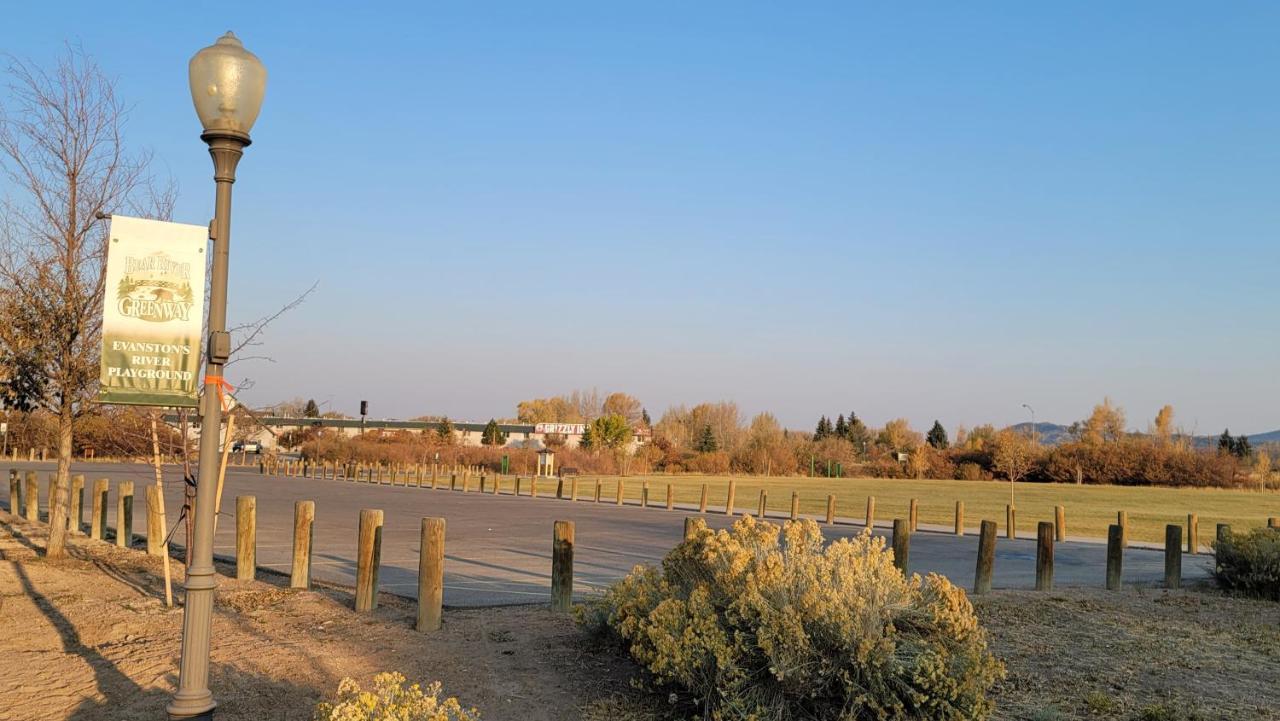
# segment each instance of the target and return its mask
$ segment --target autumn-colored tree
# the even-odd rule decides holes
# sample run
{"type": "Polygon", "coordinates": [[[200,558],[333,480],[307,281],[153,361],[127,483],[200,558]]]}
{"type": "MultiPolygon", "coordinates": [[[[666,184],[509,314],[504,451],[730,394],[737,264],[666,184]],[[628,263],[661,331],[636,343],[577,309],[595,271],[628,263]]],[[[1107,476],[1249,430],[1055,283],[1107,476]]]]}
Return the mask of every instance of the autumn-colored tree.
{"type": "Polygon", "coordinates": [[[1090,416],[1082,425],[1081,438],[1087,443],[1095,445],[1118,440],[1125,435],[1125,414],[1122,408],[1113,405],[1109,397],[1105,397],[1103,402],[1095,406],[1090,416]]]}
{"type": "Polygon", "coordinates": [[[625,419],[628,425],[633,427],[643,422],[645,414],[642,405],[639,400],[628,394],[620,392],[608,394],[602,405],[602,416],[617,415],[625,419]]]}
{"type": "Polygon", "coordinates": [[[591,447],[603,449],[620,449],[629,444],[633,436],[633,432],[626,418],[619,414],[602,415],[593,421],[587,426],[591,439],[591,447]]]}
{"type": "Polygon", "coordinates": [[[1170,405],[1165,405],[1158,412],[1154,420],[1152,430],[1153,434],[1158,441],[1162,443],[1169,443],[1172,438],[1173,430],[1174,408],[1170,405]]]}
{"type": "Polygon", "coordinates": [[[888,422],[878,435],[877,441],[880,445],[893,452],[909,452],[921,444],[921,437],[919,433],[911,429],[909,422],[904,418],[898,418],[888,422]]]}
{"type": "Polygon", "coordinates": [[[1253,471],[1258,478],[1260,490],[1265,490],[1271,472],[1272,462],[1270,454],[1265,450],[1258,450],[1254,456],[1253,471]]]}
{"type": "Polygon", "coordinates": [[[1025,478],[1034,468],[1042,453],[1040,446],[1024,434],[1005,429],[999,432],[995,437],[992,457],[994,468],[1012,482],[1016,482],[1025,478]]]}

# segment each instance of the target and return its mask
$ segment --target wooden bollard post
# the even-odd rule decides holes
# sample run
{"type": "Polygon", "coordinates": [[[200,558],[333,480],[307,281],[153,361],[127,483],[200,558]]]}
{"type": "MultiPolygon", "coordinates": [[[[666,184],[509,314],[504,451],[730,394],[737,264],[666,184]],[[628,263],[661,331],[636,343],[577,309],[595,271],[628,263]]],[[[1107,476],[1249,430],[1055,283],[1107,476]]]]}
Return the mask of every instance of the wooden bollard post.
{"type": "Polygon", "coordinates": [[[1186,545],[1187,553],[1192,554],[1197,554],[1199,549],[1198,532],[1198,514],[1192,513],[1187,515],[1187,538],[1186,545]]]}
{"type": "Polygon", "coordinates": [[[438,465],[433,463],[432,467],[431,478],[431,489],[437,489],[438,469],[438,465]]]}
{"type": "Polygon", "coordinates": [[[442,623],[443,578],[446,520],[442,518],[423,518],[421,522],[417,628],[420,632],[440,630],[442,623]]]}
{"type": "Polygon", "coordinates": [[[105,533],[107,525],[107,519],[109,484],[108,479],[101,478],[94,481],[91,514],[91,538],[98,540],[105,540],[105,533]]]}
{"type": "Polygon", "coordinates": [[[918,530],[918,499],[912,498],[909,503],[909,522],[911,531],[914,532],[918,530]]]}
{"type": "Polygon", "coordinates": [[[578,500],[579,484],[579,480],[576,476],[571,479],[570,498],[571,502],[575,502],[578,500]]]}
{"type": "Polygon", "coordinates": [[[730,479],[729,484],[726,502],[725,515],[732,516],[734,515],[734,505],[736,489],[736,481],[730,479]]]}
{"type": "Polygon", "coordinates": [[[470,473],[464,473],[463,478],[462,493],[468,493],[470,489],[469,488],[470,483],[471,475],[470,473]]]}
{"type": "Polygon", "coordinates": [[[162,556],[164,544],[163,532],[160,511],[159,487],[150,484],[146,489],[147,523],[147,554],[153,556],[162,556]]]}
{"type": "Polygon", "coordinates": [[[649,483],[646,481],[642,483],[641,506],[647,508],[649,505],[649,483]]]}
{"type": "Polygon", "coordinates": [[[980,526],[980,531],[978,552],[975,576],[974,593],[977,595],[989,593],[991,589],[995,555],[996,538],[998,531],[996,521],[982,520],[980,526]]]}
{"type": "Polygon", "coordinates": [[[254,580],[256,571],[256,496],[236,496],[236,580],[254,580]]]}
{"type": "Polygon", "coordinates": [[[761,489],[759,494],[758,507],[758,518],[763,519],[766,517],[767,509],[767,490],[761,489]]]}
{"type": "Polygon", "coordinates": [[[450,477],[450,482],[449,491],[457,491],[457,473],[452,473],[450,477]]]}
{"type": "Polygon", "coordinates": [[[375,509],[361,509],[359,519],[355,606],[355,610],[359,612],[371,611],[377,607],[377,593],[383,520],[383,511],[375,509]]]}
{"type": "Polygon", "coordinates": [[[572,606],[573,585],[574,527],[573,521],[555,521],[553,528],[552,581],[552,610],[558,612],[568,612],[572,606]]]}
{"type": "Polygon", "coordinates": [[[522,480],[520,476],[516,476],[515,480],[514,489],[514,495],[517,497],[521,495],[521,484],[522,480]]]}
{"type": "Polygon", "coordinates": [[[563,478],[557,478],[556,496],[554,496],[558,499],[564,499],[564,482],[563,478]]]}
{"type": "Polygon", "coordinates": [[[699,530],[706,528],[706,524],[705,520],[699,517],[686,517],[684,520],[684,527],[683,536],[684,540],[688,540],[695,536],[699,530]]]}
{"type": "Polygon", "coordinates": [[[290,578],[290,588],[309,589],[311,581],[311,555],[315,509],[315,502],[308,500],[295,501],[291,573],[290,578]]]}
{"type": "Polygon", "coordinates": [[[486,491],[487,474],[481,474],[479,480],[480,480],[479,491],[483,495],[486,491]]]}
{"type": "Polygon", "coordinates": [[[1046,521],[1040,521],[1037,526],[1036,588],[1037,591],[1050,591],[1053,587],[1054,555],[1054,548],[1055,528],[1054,523],[1046,521]]]}
{"type": "Polygon", "coordinates": [[[531,477],[530,484],[530,495],[532,498],[536,498],[538,494],[538,476],[533,476],[535,477],[531,477]]]}
{"type": "Polygon", "coordinates": [[[132,526],[134,485],[132,480],[123,480],[118,483],[117,490],[118,494],[117,505],[116,532],[116,546],[127,549],[132,543],[132,526]]]}
{"type": "Polygon", "coordinates": [[[1106,586],[1107,590],[1117,590],[1121,588],[1123,557],[1123,528],[1117,524],[1113,524],[1108,527],[1107,546],[1106,586]]]}
{"type": "Polygon", "coordinates": [[[834,494],[829,494],[827,498],[827,508],[825,521],[827,525],[833,525],[835,522],[836,502],[836,498],[834,494]]]}
{"type": "Polygon", "coordinates": [[[602,481],[598,478],[595,483],[594,500],[593,502],[597,504],[601,502],[602,488],[602,481]]]}
{"type": "Polygon", "coordinates": [[[904,575],[908,573],[910,537],[910,525],[907,519],[895,518],[893,522],[892,546],[894,557],[894,564],[904,575]]]}
{"type": "Polygon", "coordinates": [[[1181,585],[1182,527],[1177,524],[1167,524],[1165,538],[1165,587],[1169,589],[1179,589],[1181,585]]]}
{"type": "Polygon", "coordinates": [[[618,479],[615,489],[615,493],[616,497],[615,501],[617,506],[621,506],[624,505],[624,482],[622,479],[618,479]]]}
{"type": "Polygon", "coordinates": [[[83,525],[84,491],[85,479],[83,475],[77,474],[71,478],[70,496],[69,498],[68,529],[72,534],[79,535],[83,534],[83,525]]]}
{"type": "Polygon", "coordinates": [[[39,491],[37,475],[36,471],[27,471],[25,478],[26,489],[25,506],[25,516],[28,521],[35,522],[39,522],[39,491]]]}
{"type": "Polygon", "coordinates": [[[666,510],[674,510],[674,490],[672,484],[667,484],[666,489],[666,510]]]}
{"type": "Polygon", "coordinates": [[[493,484],[491,493],[494,495],[498,495],[501,483],[501,474],[495,472],[493,480],[493,484]]]}
{"type": "Polygon", "coordinates": [[[1006,537],[1010,539],[1016,539],[1016,509],[1011,505],[1006,505],[1006,537]]]}
{"type": "Polygon", "coordinates": [[[1066,538],[1065,506],[1058,504],[1055,508],[1055,540],[1058,542],[1065,542],[1066,538]]]}
{"type": "Polygon", "coordinates": [[[21,513],[24,507],[22,484],[17,469],[9,469],[9,510],[12,515],[17,516],[21,513]]]}
{"type": "Polygon", "coordinates": [[[954,513],[954,527],[953,531],[955,536],[965,536],[964,519],[964,501],[956,501],[954,513]]]}
{"type": "Polygon", "coordinates": [[[791,498],[790,519],[793,521],[798,520],[799,506],[799,497],[798,492],[794,491],[793,490],[791,498]]]}
{"type": "Polygon", "coordinates": [[[709,489],[709,485],[705,483],[702,485],[699,504],[699,513],[705,514],[707,510],[709,489]]]}
{"type": "Polygon", "coordinates": [[[1127,548],[1128,537],[1127,528],[1127,511],[1122,510],[1117,512],[1117,524],[1121,530],[1121,544],[1122,548],[1127,548]]]}
{"type": "Polygon", "coordinates": [[[875,517],[875,496],[868,496],[866,505],[865,520],[864,522],[865,528],[870,529],[874,527],[875,517]]]}

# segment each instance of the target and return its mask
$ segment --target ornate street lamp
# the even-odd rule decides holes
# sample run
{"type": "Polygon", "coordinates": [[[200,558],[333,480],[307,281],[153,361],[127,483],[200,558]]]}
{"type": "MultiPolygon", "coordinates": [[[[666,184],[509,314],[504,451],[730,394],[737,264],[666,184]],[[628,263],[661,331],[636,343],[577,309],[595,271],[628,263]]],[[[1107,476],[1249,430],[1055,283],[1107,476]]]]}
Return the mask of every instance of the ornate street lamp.
{"type": "Polygon", "coordinates": [[[202,405],[199,457],[191,563],[186,576],[182,646],[178,689],[167,709],[170,719],[211,718],[216,705],[208,685],[213,596],[216,581],[213,554],[215,496],[225,383],[222,373],[230,352],[230,337],[226,329],[226,312],[232,183],[244,148],[250,144],[249,131],[259,114],[265,90],[267,72],[258,57],[247,51],[233,33],[228,32],[214,43],[195,54],[189,64],[189,79],[193,103],[203,127],[202,139],[208,144],[215,168],[216,196],[215,215],[210,234],[213,245],[208,337],[202,405]]]}

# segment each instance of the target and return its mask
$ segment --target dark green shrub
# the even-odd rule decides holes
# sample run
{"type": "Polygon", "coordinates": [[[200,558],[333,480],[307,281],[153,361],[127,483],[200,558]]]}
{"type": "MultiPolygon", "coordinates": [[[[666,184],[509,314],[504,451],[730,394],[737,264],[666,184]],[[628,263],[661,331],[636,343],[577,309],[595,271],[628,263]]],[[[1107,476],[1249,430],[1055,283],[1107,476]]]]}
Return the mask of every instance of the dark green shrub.
{"type": "Polygon", "coordinates": [[[1265,599],[1280,601],[1280,529],[1268,528],[1259,528],[1243,533],[1228,533],[1218,541],[1215,547],[1216,561],[1215,578],[1222,588],[1265,599]]]}

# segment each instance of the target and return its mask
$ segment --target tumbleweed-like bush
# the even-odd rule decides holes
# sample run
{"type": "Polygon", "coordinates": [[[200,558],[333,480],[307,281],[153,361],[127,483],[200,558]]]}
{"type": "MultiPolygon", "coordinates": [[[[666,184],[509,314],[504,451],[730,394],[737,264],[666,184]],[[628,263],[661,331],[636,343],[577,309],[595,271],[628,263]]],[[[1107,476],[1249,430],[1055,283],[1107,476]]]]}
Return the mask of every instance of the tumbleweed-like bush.
{"type": "Polygon", "coordinates": [[[1228,532],[1216,542],[1215,549],[1215,579],[1222,588],[1265,599],[1280,601],[1280,528],[1256,528],[1246,532],[1228,532]]]}
{"type": "Polygon", "coordinates": [[[661,569],[642,566],[579,610],[580,622],[618,640],[649,673],[651,682],[718,720],[780,721],[818,719],[857,721],[865,719],[985,719],[993,708],[986,693],[1005,671],[988,650],[985,635],[964,592],[939,575],[905,577],[894,566],[883,539],[866,534],[824,546],[819,526],[811,520],[786,523],[783,527],[744,517],[729,531],[714,532],[702,526],[665,557],[661,569]]]}
{"type": "Polygon", "coordinates": [[[336,699],[332,702],[321,702],[314,710],[313,721],[479,721],[480,715],[475,709],[463,709],[455,697],[440,699],[441,686],[438,682],[430,685],[425,692],[417,683],[406,687],[404,676],[395,672],[375,675],[373,689],[366,691],[352,678],[345,678],[340,682],[336,699]]]}

